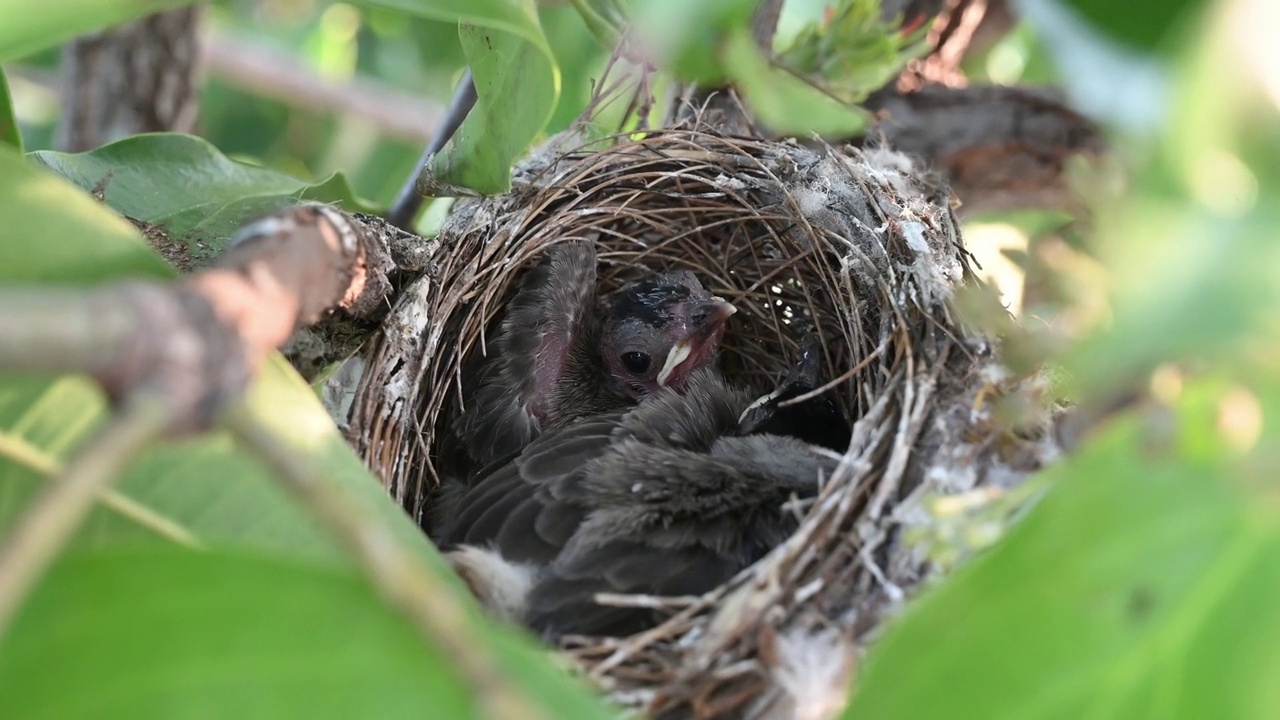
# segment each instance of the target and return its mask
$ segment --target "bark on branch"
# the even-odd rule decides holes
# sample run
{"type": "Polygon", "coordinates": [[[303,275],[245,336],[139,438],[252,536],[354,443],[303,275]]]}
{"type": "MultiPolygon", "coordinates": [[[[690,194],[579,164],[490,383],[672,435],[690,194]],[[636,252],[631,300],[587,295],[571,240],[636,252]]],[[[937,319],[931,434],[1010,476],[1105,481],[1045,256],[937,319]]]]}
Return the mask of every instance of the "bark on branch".
{"type": "Polygon", "coordinates": [[[355,219],[325,205],[306,205],[248,224],[220,265],[171,283],[128,281],[90,289],[9,289],[0,292],[0,370],[32,370],[89,373],[117,400],[142,392],[152,392],[166,399],[173,434],[198,432],[209,428],[221,411],[237,399],[270,351],[284,343],[295,330],[333,307],[360,318],[380,312],[386,307],[395,265],[383,239],[355,219]]]}

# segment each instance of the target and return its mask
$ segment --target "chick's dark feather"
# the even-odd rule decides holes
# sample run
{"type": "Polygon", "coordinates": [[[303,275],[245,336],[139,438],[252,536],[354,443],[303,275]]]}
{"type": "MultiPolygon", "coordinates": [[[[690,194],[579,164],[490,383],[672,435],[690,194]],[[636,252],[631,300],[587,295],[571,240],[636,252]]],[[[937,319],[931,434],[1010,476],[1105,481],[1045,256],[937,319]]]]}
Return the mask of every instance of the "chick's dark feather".
{"type": "Polygon", "coordinates": [[[782,506],[793,496],[811,496],[835,463],[797,439],[772,435],[737,436],[739,417],[753,398],[728,385],[714,370],[704,369],[693,373],[683,394],[669,392],[656,395],[630,411],[606,413],[538,438],[510,462],[493,466],[459,501],[451,524],[438,539],[444,547],[470,545],[491,548],[508,561],[538,568],[522,620],[550,638],[566,634],[627,634],[656,621],[650,610],[604,606],[593,602],[596,593],[698,594],[712,589],[783,541],[797,525],[795,515],[782,506]]]}
{"type": "Polygon", "coordinates": [[[565,402],[556,392],[564,386],[579,388],[585,402],[579,403],[584,413],[607,411],[622,403],[623,398],[608,391],[590,355],[598,332],[596,300],[596,256],[590,242],[570,242],[554,247],[539,264],[525,272],[497,330],[487,337],[485,358],[474,365],[464,385],[470,392],[455,424],[455,430],[473,458],[485,459],[510,454],[528,443],[565,402]]]}

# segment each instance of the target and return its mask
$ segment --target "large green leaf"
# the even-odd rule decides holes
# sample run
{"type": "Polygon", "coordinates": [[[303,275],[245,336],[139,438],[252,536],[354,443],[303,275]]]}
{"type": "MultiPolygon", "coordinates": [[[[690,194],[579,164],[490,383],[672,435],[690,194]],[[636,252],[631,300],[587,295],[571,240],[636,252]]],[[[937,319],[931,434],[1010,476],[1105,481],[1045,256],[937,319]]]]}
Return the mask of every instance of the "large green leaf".
{"type": "Polygon", "coordinates": [[[431,19],[458,22],[460,35],[477,90],[477,104],[432,165],[428,185],[459,185],[485,193],[499,193],[509,188],[511,166],[551,118],[560,89],[559,71],[540,24],[534,0],[357,0],[356,4],[398,9],[431,19]]]}
{"type": "Polygon", "coordinates": [[[5,144],[22,152],[22,139],[13,108],[7,81],[2,68],[0,68],[0,144],[5,144]]]}
{"type": "Polygon", "coordinates": [[[475,708],[447,656],[421,642],[414,628],[390,610],[355,574],[239,554],[152,550],[70,556],[58,564],[28,601],[0,652],[0,703],[6,718],[312,718],[470,718],[475,708]]]}
{"type": "Polygon", "coordinates": [[[461,25],[459,32],[477,90],[477,103],[455,135],[432,161],[430,182],[468,187],[483,193],[505,192],[510,186],[510,168],[549,119],[559,93],[559,74],[546,74],[541,49],[516,36],[473,25],[461,25]]]}
{"type": "Polygon", "coordinates": [[[26,0],[0,0],[0,62],[11,60],[36,51],[53,46],[78,35],[108,27],[162,10],[193,4],[194,0],[47,0],[37,3],[26,0]]]}
{"type": "MultiPolygon", "coordinates": [[[[200,553],[170,548],[68,555],[47,576],[22,611],[0,651],[0,703],[6,718],[284,718],[475,718],[478,703],[458,677],[456,659],[421,641],[416,630],[391,610],[354,573],[234,553],[200,553]]],[[[477,642],[500,645],[499,668],[512,674],[538,708],[530,707],[530,716],[591,719],[611,716],[526,640],[480,634],[477,642]]]]}
{"type": "MultiPolygon", "coordinates": [[[[1146,423],[1131,419],[1110,430],[1074,459],[1052,473],[1060,484],[996,549],[921,599],[911,612],[890,627],[872,652],[847,717],[868,720],[914,717],[947,718],[1280,718],[1280,601],[1280,506],[1277,502],[1274,431],[1248,455],[1239,456],[1241,435],[1219,424],[1223,408],[1250,402],[1214,386],[1197,386],[1187,394],[1174,425],[1157,412],[1146,423]]],[[[1271,401],[1264,415],[1275,418],[1280,405],[1271,401]]]]}
{"type": "Polygon", "coordinates": [[[1204,0],[1163,0],[1159,2],[1121,4],[1103,0],[1065,0],[1064,4],[1073,8],[1104,34],[1118,39],[1129,46],[1147,52],[1157,51],[1163,43],[1167,45],[1168,36],[1180,23],[1185,24],[1192,15],[1201,11],[1208,3],[1204,0]]]}
{"type": "Polygon", "coordinates": [[[49,281],[84,282],[123,274],[159,277],[170,275],[173,271],[150,250],[129,223],[103,209],[102,205],[55,175],[35,169],[10,147],[0,145],[0,217],[10,218],[10,222],[0,223],[0,283],[49,281]]]}
{"type": "MultiPolygon", "coordinates": [[[[212,435],[194,441],[156,448],[122,477],[118,492],[146,512],[144,518],[98,507],[75,542],[86,547],[142,542],[172,536],[164,530],[173,526],[202,543],[250,546],[262,550],[338,561],[341,556],[310,518],[279,490],[265,468],[236,449],[223,435],[212,435]]],[[[24,221],[0,225],[0,267],[7,281],[87,283],[121,277],[167,276],[172,273],[125,222],[77,189],[0,147],[0,213],[24,221]]],[[[79,378],[0,378],[0,432],[7,447],[24,447],[23,459],[30,454],[56,464],[64,460],[105,418],[104,400],[94,386],[79,378]]],[[[249,397],[250,406],[260,415],[269,416],[290,441],[307,444],[337,478],[365,498],[381,499],[390,522],[399,522],[408,541],[417,543],[424,556],[430,554],[421,535],[382,493],[339,436],[322,407],[303,382],[279,361],[268,366],[249,397]]],[[[46,479],[47,466],[0,455],[0,527],[6,527],[46,479]]]]}
{"type": "Polygon", "coordinates": [[[285,174],[231,160],[202,138],[179,134],[159,133],[133,136],[85,153],[71,154],[48,151],[32,153],[32,160],[62,175],[84,189],[99,194],[103,201],[125,217],[164,227],[170,235],[188,242],[192,257],[207,258],[220,254],[228,237],[245,221],[306,199],[333,203],[350,210],[369,210],[356,197],[342,175],[335,175],[314,185],[285,174]]]}

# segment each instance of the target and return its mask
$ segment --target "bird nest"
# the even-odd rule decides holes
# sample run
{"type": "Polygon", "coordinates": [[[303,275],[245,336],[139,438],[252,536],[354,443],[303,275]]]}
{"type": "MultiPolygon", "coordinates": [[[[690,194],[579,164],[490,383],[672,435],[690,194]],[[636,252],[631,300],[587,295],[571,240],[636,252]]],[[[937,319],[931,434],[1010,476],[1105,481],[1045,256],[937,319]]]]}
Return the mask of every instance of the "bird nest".
{"type": "Polygon", "coordinates": [[[518,168],[510,194],[459,202],[440,233],[429,272],[405,290],[370,355],[351,418],[356,445],[393,495],[421,521],[442,461],[439,442],[459,403],[463,361],[482,349],[484,330],[498,315],[522,273],[552,244],[583,238],[596,244],[602,293],[652,270],[692,269],[710,290],[738,306],[722,344],[721,367],[728,378],[763,392],[774,387],[794,363],[807,336],[819,337],[829,386],[855,423],[851,446],[816,498],[794,504],[802,522],[791,539],[714,592],[695,598],[613,597],[607,602],[665,608],[671,617],[659,626],[628,638],[568,638],[563,647],[589,677],[617,700],[657,716],[824,716],[840,706],[861,640],[934,567],[922,545],[904,542],[905,531],[933,523],[928,498],[1010,485],[1053,455],[1045,414],[1015,435],[993,419],[991,397],[1025,390],[995,360],[989,340],[959,322],[950,304],[958,287],[975,282],[946,191],[931,183],[908,158],[886,149],[837,148],[724,136],[705,129],[682,128],[612,139],[565,150],[562,137],[518,168]]]}

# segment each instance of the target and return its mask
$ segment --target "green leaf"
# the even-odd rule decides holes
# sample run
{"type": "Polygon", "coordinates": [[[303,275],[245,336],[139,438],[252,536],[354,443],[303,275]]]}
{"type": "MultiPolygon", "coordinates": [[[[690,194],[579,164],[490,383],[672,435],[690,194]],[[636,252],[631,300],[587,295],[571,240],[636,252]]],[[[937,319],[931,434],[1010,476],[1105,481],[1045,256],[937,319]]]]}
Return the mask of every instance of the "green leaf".
{"type": "Polygon", "coordinates": [[[462,25],[459,32],[477,90],[476,105],[450,141],[432,161],[429,184],[458,185],[489,194],[505,192],[510,186],[510,168],[549,119],[559,92],[559,75],[544,72],[542,50],[515,36],[471,25],[462,25]]]}
{"type": "Polygon", "coordinates": [[[6,144],[22,152],[22,138],[13,107],[7,81],[2,68],[0,68],[0,144],[6,144]]]}
{"type": "Polygon", "coordinates": [[[454,136],[433,162],[425,187],[453,185],[467,187],[483,193],[501,193],[510,187],[510,167],[549,121],[561,88],[559,71],[540,25],[534,0],[359,0],[356,4],[398,9],[430,19],[459,22],[459,33],[476,86],[478,102],[454,136]]]}
{"type": "Polygon", "coordinates": [[[35,6],[28,0],[0,0],[0,42],[0,62],[11,60],[59,44],[76,36],[109,27],[162,10],[194,4],[192,0],[45,0],[35,6]]]}
{"type": "MultiPolygon", "coordinates": [[[[1123,718],[1280,717],[1280,695],[1274,681],[1280,673],[1280,532],[1280,513],[1274,480],[1274,445],[1259,442],[1253,455],[1239,455],[1239,440],[1219,423],[1224,402],[1242,402],[1208,383],[1188,391],[1173,425],[1156,413],[1147,424],[1132,418],[1110,429],[1071,461],[1050,471],[1059,484],[996,549],[921,599],[911,611],[891,625],[871,653],[847,717],[862,720],[905,717],[956,718],[1123,718]]],[[[1263,416],[1273,418],[1280,407],[1273,396],[1263,416]]]]}
{"type": "Polygon", "coordinates": [[[869,126],[870,116],[865,110],[842,102],[803,80],[771,64],[756,45],[748,32],[743,29],[730,37],[725,49],[725,65],[753,113],[767,126],[776,132],[806,136],[812,133],[833,137],[848,137],[869,126]]]}
{"type": "Polygon", "coordinates": [[[850,103],[860,102],[893,79],[909,59],[922,55],[929,50],[927,41],[928,23],[923,23],[912,32],[903,32],[898,21],[886,22],[882,20],[880,0],[843,0],[834,7],[831,17],[808,24],[779,56],[779,63],[799,73],[842,101],[850,103]]]}
{"type": "Polygon", "coordinates": [[[773,64],[756,45],[751,35],[751,21],[757,3],[745,0],[718,0],[694,3],[681,0],[650,0],[635,7],[636,31],[646,49],[664,69],[668,69],[683,80],[713,86],[729,81],[739,89],[753,114],[772,130],[785,134],[849,136],[865,128],[870,120],[866,113],[841,101],[787,70],[773,64]]]}
{"type": "Polygon", "coordinates": [[[1108,268],[1111,317],[1065,359],[1082,396],[1110,391],[1116,384],[1137,381],[1159,363],[1189,359],[1232,363],[1244,358],[1261,333],[1273,332],[1280,307],[1280,288],[1275,269],[1280,266],[1280,176],[1272,159],[1280,149],[1280,114],[1260,81],[1248,64],[1270,61],[1268,49],[1243,52],[1235,21],[1220,13],[1201,38],[1190,45],[1172,85],[1175,112],[1152,145],[1150,158],[1130,174],[1133,182],[1123,197],[1107,197],[1094,204],[1097,221],[1088,246],[1108,268]]]}
{"type": "Polygon", "coordinates": [[[135,229],[121,218],[103,209],[102,205],[57,176],[33,167],[10,147],[0,145],[0,217],[21,218],[21,222],[0,223],[0,283],[49,281],[85,282],[123,274],[165,277],[172,274],[172,269],[150,250],[135,229]]]}
{"type": "Polygon", "coordinates": [[[47,151],[32,153],[31,160],[60,174],[87,191],[99,193],[105,203],[126,217],[163,227],[170,236],[187,241],[191,257],[208,259],[221,253],[227,240],[245,221],[306,199],[335,203],[349,210],[370,210],[354,194],[343,176],[334,175],[314,185],[275,171],[230,160],[204,139],[182,134],[158,133],[133,136],[85,153],[72,154],[47,151]]]}
{"type": "Polygon", "coordinates": [[[1204,0],[1164,0],[1159,2],[1120,4],[1104,0],[1064,0],[1064,4],[1074,9],[1104,34],[1121,41],[1127,46],[1147,52],[1155,52],[1168,39],[1169,35],[1194,14],[1199,14],[1208,3],[1204,0]]]}
{"type": "Polygon", "coordinates": [[[722,53],[726,40],[737,32],[749,29],[756,4],[753,0],[707,0],[703,2],[686,2],[682,0],[645,0],[634,5],[635,31],[644,49],[660,67],[671,72],[682,80],[714,85],[724,81],[728,76],[722,53]]]}
{"type": "Polygon", "coordinates": [[[421,642],[412,625],[391,611],[355,574],[238,554],[170,551],[101,552],[61,560],[30,598],[0,652],[0,704],[7,718],[355,718],[471,718],[475,709],[448,656],[421,642]]]}
{"type": "MultiPolygon", "coordinates": [[[[7,718],[174,718],[469,718],[476,717],[477,705],[456,673],[454,658],[420,641],[418,632],[351,572],[226,552],[213,553],[152,549],[72,555],[60,561],[28,600],[0,651],[0,704],[7,718]]],[[[497,660],[546,717],[605,718],[613,716],[528,641],[510,633],[478,632],[477,643],[499,651],[497,660]]]]}

